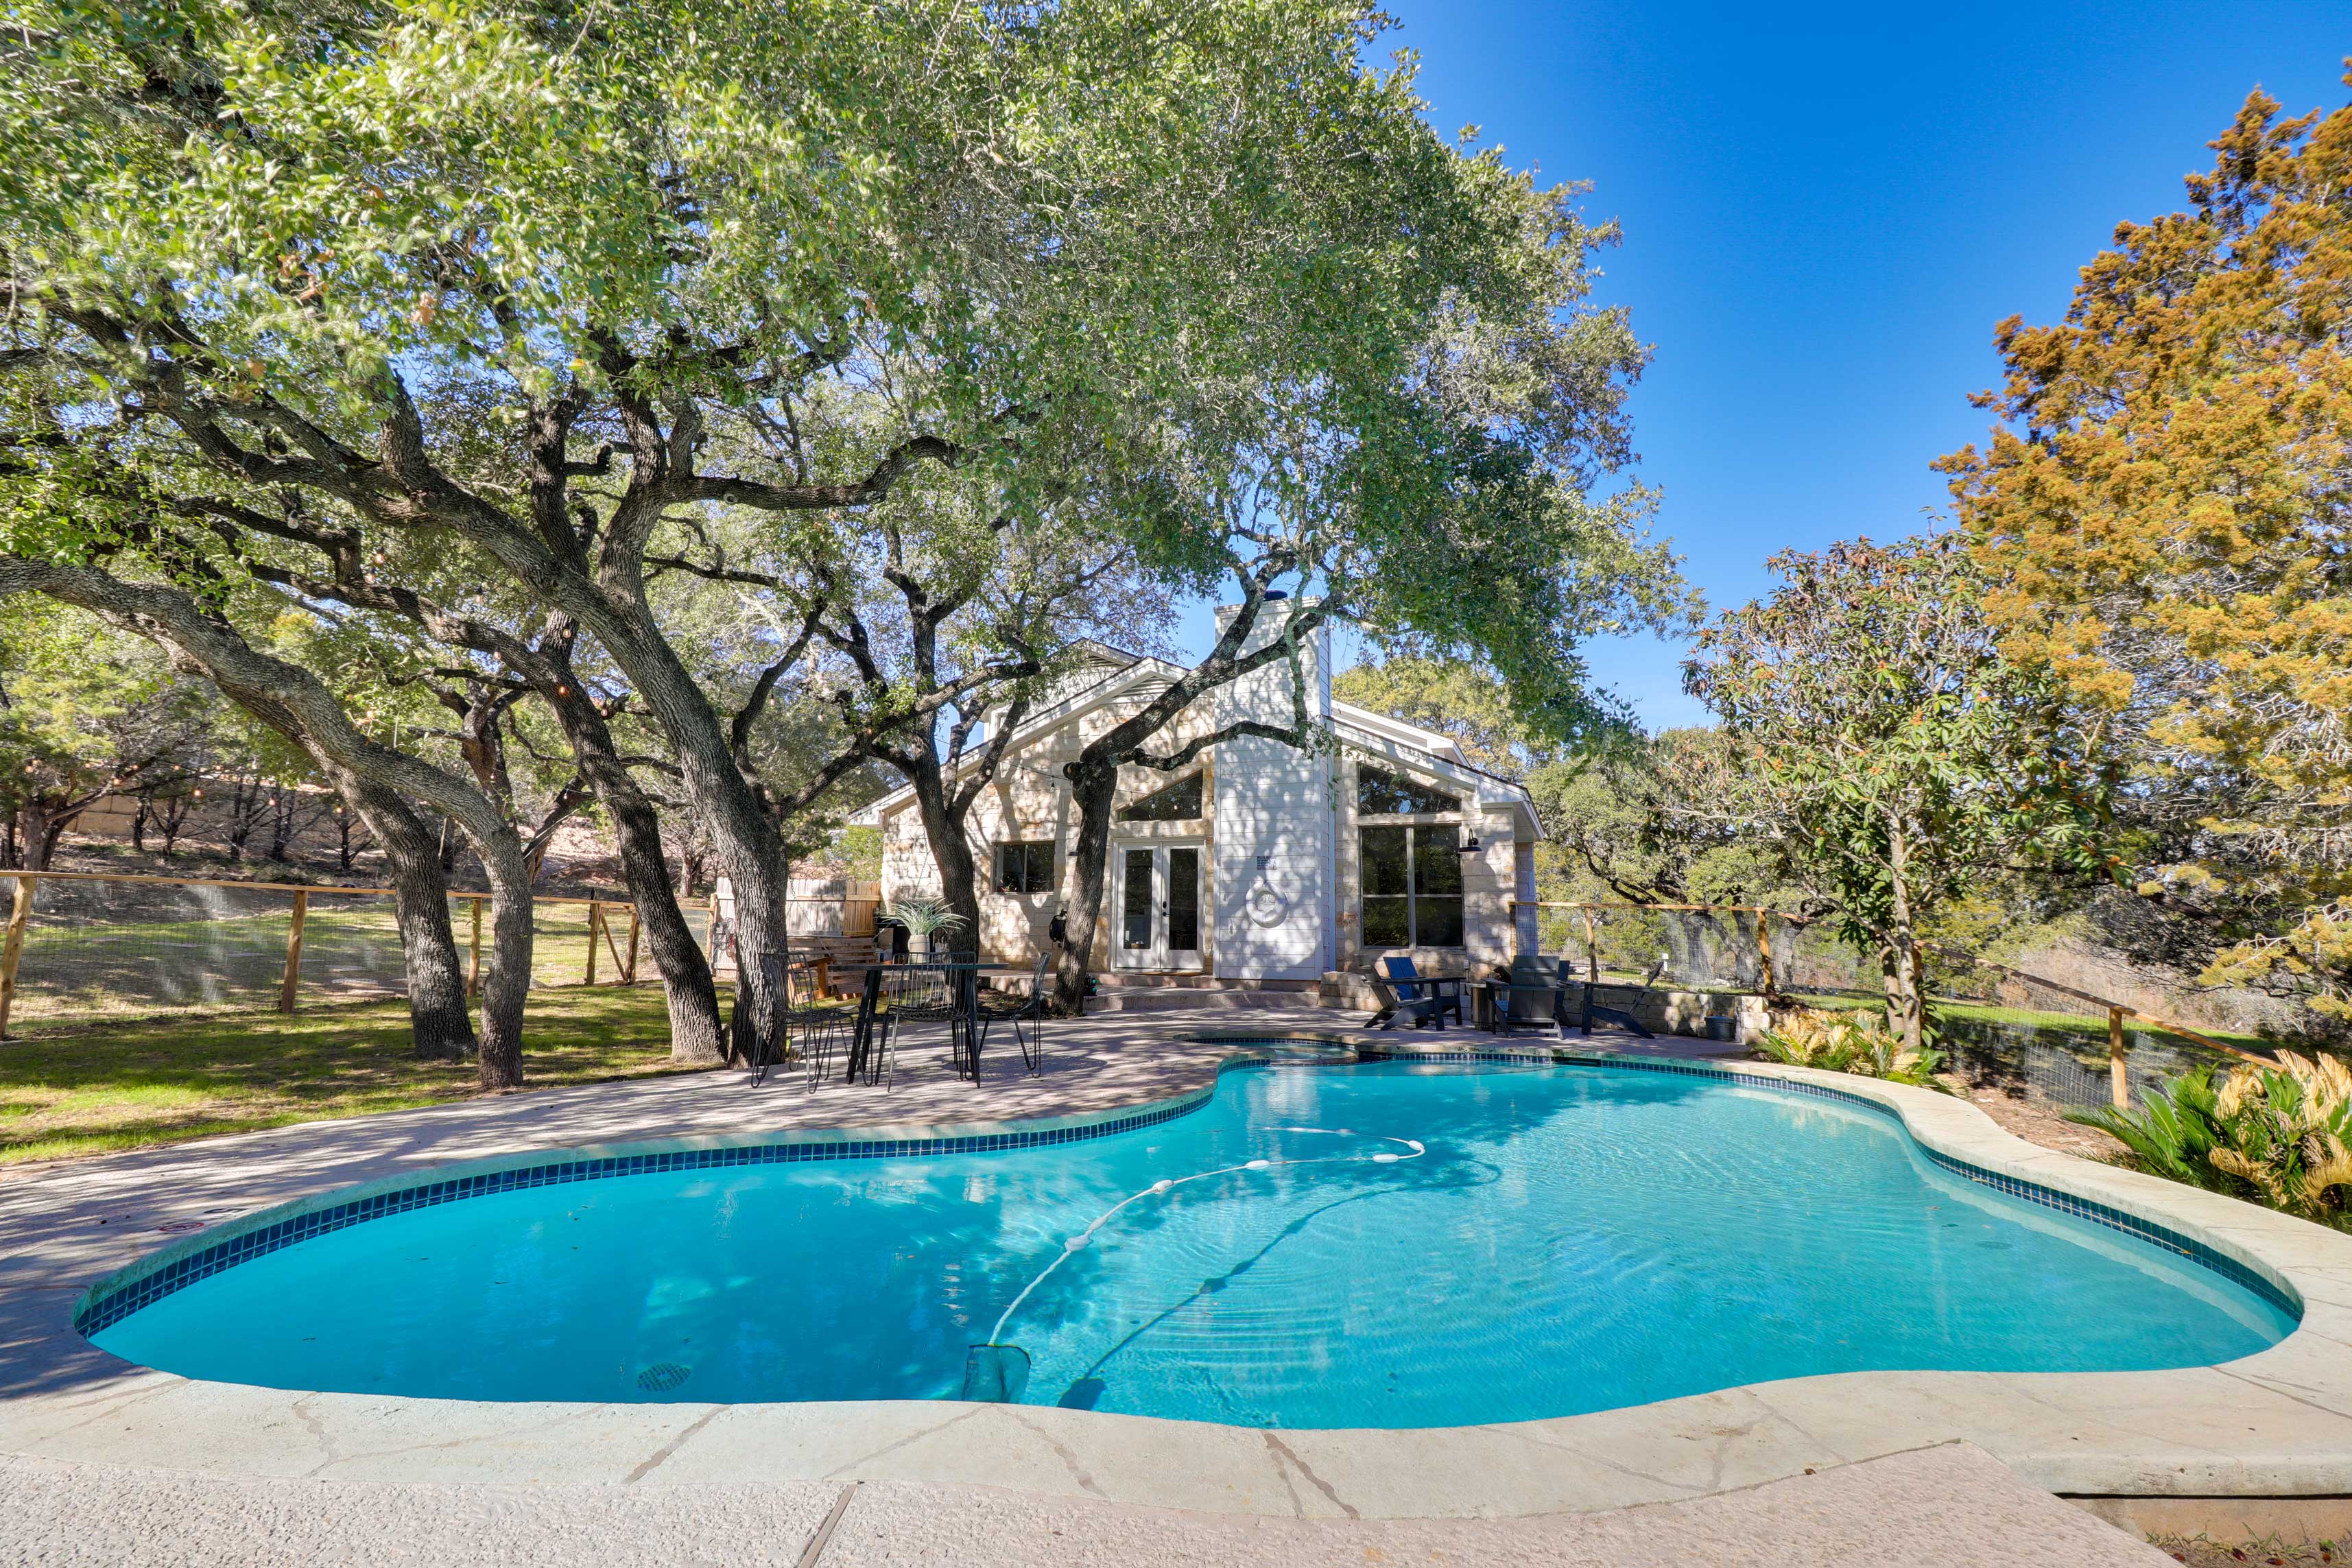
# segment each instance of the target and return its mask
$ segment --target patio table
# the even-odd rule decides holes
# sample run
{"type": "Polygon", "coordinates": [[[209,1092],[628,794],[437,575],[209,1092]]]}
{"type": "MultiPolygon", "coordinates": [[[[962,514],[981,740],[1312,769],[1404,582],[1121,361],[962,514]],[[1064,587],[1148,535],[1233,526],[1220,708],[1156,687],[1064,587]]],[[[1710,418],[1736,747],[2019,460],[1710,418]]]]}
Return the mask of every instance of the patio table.
{"type": "Polygon", "coordinates": [[[855,1082],[860,1071],[866,1069],[872,1047],[873,1026],[880,1006],[883,978],[887,973],[932,970],[948,973],[959,1015],[950,1020],[951,1057],[956,1029],[961,1029],[968,1048],[962,1056],[969,1068],[966,1074],[976,1085],[980,1079],[979,976],[982,973],[1009,972],[1016,966],[1001,963],[908,961],[898,963],[841,965],[845,972],[863,972],[859,1004],[845,1070],[846,1080],[855,1082]]]}

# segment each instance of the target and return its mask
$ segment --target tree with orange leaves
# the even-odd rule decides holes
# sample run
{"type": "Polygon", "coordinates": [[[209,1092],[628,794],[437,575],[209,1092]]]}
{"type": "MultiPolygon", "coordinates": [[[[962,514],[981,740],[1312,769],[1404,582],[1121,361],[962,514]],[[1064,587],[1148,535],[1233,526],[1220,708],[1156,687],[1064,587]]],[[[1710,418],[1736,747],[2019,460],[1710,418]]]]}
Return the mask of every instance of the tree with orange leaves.
{"type": "Polygon", "coordinates": [[[2002,419],[1989,439],[1940,461],[1992,587],[1984,606],[2007,658],[2050,672],[2083,718],[2133,762],[2131,802],[2147,834],[2139,887],[2174,932],[2195,931],[2206,984],[2251,984],[2298,997],[2339,1026],[2352,1018],[2352,107],[2283,120],[2279,104],[2257,90],[2217,142],[2213,169],[2188,180],[2189,210],[2117,227],[2112,245],[2085,266],[2063,322],[2030,328],[2013,317],[1996,330],[2007,383],[1978,401],[2002,419]]]}

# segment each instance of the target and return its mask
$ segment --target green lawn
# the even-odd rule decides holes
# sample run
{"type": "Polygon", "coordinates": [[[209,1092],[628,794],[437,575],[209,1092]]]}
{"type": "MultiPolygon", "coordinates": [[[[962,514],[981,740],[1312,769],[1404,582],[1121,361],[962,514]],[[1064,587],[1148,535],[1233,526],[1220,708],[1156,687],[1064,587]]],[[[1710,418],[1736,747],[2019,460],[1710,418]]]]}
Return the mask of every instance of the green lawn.
{"type": "MultiPolygon", "coordinates": [[[[473,1064],[422,1061],[411,1055],[404,1002],[327,1006],[289,1016],[268,1014],[144,1022],[0,1043],[0,1164],[96,1154],[206,1136],[467,1099],[475,1095],[473,1064]]],[[[651,984],[535,990],[527,1014],[524,1070],[527,1088],[545,1088],[671,1072],[667,1018],[662,989],[651,984]]]]}

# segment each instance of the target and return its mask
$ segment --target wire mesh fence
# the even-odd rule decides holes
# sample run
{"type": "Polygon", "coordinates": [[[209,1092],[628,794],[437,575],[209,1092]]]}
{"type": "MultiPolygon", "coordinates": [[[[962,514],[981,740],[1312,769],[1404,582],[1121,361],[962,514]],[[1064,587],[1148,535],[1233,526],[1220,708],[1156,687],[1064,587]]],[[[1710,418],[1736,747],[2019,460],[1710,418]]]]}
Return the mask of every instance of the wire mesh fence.
{"type": "MultiPolygon", "coordinates": [[[[5,946],[0,949],[0,1024],[11,1037],[107,1021],[269,1011],[404,996],[407,985],[394,897],[390,890],[173,879],[0,873],[0,911],[7,919],[5,946]]],[[[641,977],[635,910],[627,901],[551,897],[534,901],[533,987],[631,983],[641,977]]],[[[488,897],[457,892],[450,900],[451,922],[462,963],[477,975],[489,941],[488,897]]]]}
{"type": "MultiPolygon", "coordinates": [[[[1931,1028],[1953,1071],[1973,1087],[1997,1089],[2061,1110],[2146,1102],[2147,1090],[2193,1068],[2267,1055],[2276,1043],[2259,1038],[2218,1037],[2084,989],[2053,982],[1969,952],[1934,948],[1924,952],[1931,1028]]],[[[1538,903],[1535,931],[1542,949],[1603,980],[1711,995],[1707,1010],[1730,1010],[1721,993],[1761,995],[1776,1006],[1885,1013],[1885,978],[1877,958],[1851,947],[1831,926],[1780,911],[1721,906],[1538,903]]]]}
{"type": "MultiPolygon", "coordinates": [[[[110,1021],[272,1011],[405,996],[407,984],[394,895],[391,889],[71,873],[0,873],[0,918],[6,934],[0,954],[0,1033],[10,1037],[110,1021]]],[[[535,988],[635,984],[655,978],[635,905],[627,900],[550,896],[534,900],[531,984],[535,988]]],[[[863,885],[795,882],[786,906],[792,946],[845,963],[872,945],[874,900],[863,885]]],[[[461,964],[477,979],[492,942],[488,895],[460,891],[450,895],[450,919],[461,964]]],[[[684,902],[688,925],[722,983],[735,973],[730,902],[684,902]]]]}
{"type": "Polygon", "coordinates": [[[1699,992],[1771,992],[1783,984],[1796,955],[1800,927],[1771,910],[1727,906],[1545,903],[1538,905],[1537,933],[1543,952],[1568,959],[1579,972],[1618,982],[1645,978],[1655,986],[1699,992]]]}

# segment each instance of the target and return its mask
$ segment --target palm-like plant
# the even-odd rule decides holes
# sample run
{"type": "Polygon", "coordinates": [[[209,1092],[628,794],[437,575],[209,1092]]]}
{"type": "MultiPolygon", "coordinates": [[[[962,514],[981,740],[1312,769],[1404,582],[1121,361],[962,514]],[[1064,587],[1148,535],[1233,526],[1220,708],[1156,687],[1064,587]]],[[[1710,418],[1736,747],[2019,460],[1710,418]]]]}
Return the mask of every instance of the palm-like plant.
{"type": "Polygon", "coordinates": [[[2338,1058],[2281,1051],[2277,1067],[2252,1063],[2235,1068],[2217,1084],[2213,1066],[2197,1068],[2150,1091],[2142,1112],[2104,1108],[2067,1112],[2067,1120],[2104,1131],[2126,1147],[2133,1163],[2145,1171],[2211,1190],[2257,1197],[2268,1206],[2317,1220],[2342,1220],[2352,1179],[2352,1074],[2338,1058]]]}
{"type": "Polygon", "coordinates": [[[928,947],[932,937],[965,925],[965,919],[942,900],[919,896],[901,898],[883,910],[884,916],[904,927],[912,938],[928,947]]]}
{"type": "Polygon", "coordinates": [[[1869,1009],[1858,1009],[1843,1016],[1809,1009],[1791,1016],[1779,1028],[1767,1032],[1759,1043],[1760,1053],[1783,1064],[1848,1073],[1951,1093],[1936,1076],[1946,1059],[1942,1052],[1930,1048],[1910,1049],[1869,1009]]]}

